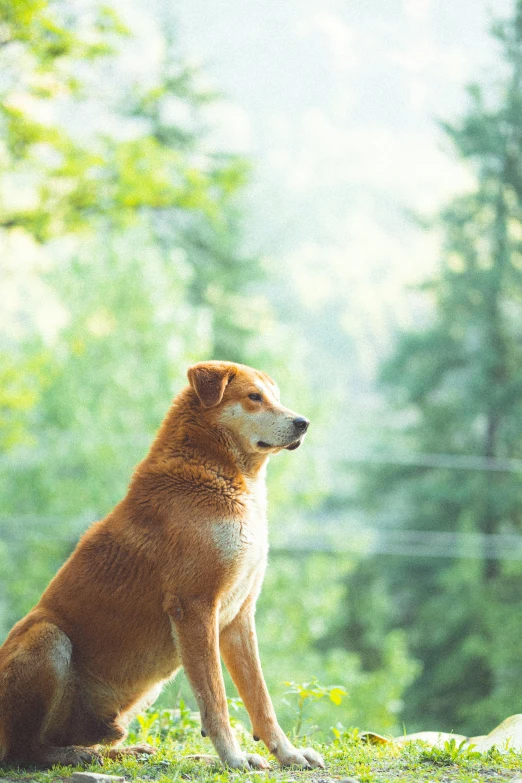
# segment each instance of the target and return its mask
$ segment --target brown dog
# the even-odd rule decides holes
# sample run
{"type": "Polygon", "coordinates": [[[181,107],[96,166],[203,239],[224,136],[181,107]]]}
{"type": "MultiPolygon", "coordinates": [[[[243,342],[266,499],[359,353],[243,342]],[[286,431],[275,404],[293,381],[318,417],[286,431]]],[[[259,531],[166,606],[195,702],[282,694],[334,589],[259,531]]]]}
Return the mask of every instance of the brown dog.
{"type": "MultiPolygon", "coordinates": [[[[122,741],[131,718],[158,697],[162,684],[184,665],[200,709],[203,730],[211,739],[223,763],[234,768],[265,768],[270,765],[259,754],[243,754],[231,729],[219,657],[220,652],[250,715],[254,736],[262,739],[282,765],[325,766],[314,749],[295,749],[280,728],[261,671],[253,616],[265,569],[267,553],[265,467],[269,454],[299,447],[309,422],[280,404],[277,386],[267,375],[242,365],[210,361],[189,368],[190,385],[177,396],[146,458],[136,469],[127,495],[106,518],[92,526],[46,590],[37,606],[15,626],[0,650],[0,761],[45,765],[89,763],[100,756],[92,747],[99,744],[113,746],[122,741]]],[[[142,752],[140,747],[114,749],[108,754],[142,752]]]]}

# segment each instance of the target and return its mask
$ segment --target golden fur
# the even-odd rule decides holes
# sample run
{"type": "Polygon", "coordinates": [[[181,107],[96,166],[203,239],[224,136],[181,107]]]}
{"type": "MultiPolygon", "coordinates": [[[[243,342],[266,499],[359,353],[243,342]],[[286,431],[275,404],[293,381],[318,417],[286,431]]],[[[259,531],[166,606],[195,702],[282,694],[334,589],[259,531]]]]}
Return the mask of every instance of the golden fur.
{"type": "Polygon", "coordinates": [[[206,362],[188,369],[189,385],[176,397],[146,458],[138,465],[125,498],[104,518],[89,529],[34,608],[12,630],[0,651],[0,762],[47,765],[87,763],[98,757],[97,745],[113,747],[108,754],[142,752],[153,748],[118,748],[131,718],[156,698],[163,682],[184,666],[200,708],[203,732],[209,735],[223,763],[236,768],[264,768],[269,765],[260,755],[243,753],[231,729],[219,659],[220,652],[249,713],[255,737],[261,738],[283,765],[324,766],[321,757],[314,750],[294,748],[279,726],[261,672],[254,623],[255,603],[261,587],[267,557],[266,508],[264,476],[268,454],[299,446],[309,422],[281,405],[277,388],[269,376],[245,366],[224,362],[206,362]]]}

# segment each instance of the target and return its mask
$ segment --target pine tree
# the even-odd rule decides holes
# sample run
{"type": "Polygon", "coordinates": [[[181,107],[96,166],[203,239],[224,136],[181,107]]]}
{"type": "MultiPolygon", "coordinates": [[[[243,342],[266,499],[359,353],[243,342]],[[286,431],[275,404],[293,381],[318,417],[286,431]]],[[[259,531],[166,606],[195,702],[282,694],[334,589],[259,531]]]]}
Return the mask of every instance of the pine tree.
{"type": "Polygon", "coordinates": [[[262,276],[259,259],[248,257],[242,250],[241,215],[237,202],[237,194],[248,181],[249,164],[241,155],[206,150],[204,109],[219,97],[210,90],[195,89],[199,72],[179,59],[174,21],[166,11],[160,23],[165,43],[157,83],[147,89],[136,86],[132,96],[126,95],[122,113],[146,124],[151,144],[176,156],[182,155],[188,163],[184,177],[194,190],[188,190],[180,202],[152,204],[144,211],[155,243],[167,259],[173,247],[182,247],[190,274],[188,293],[190,303],[194,308],[205,311],[210,316],[212,340],[209,358],[226,358],[233,361],[245,361],[245,348],[258,327],[251,301],[247,306],[243,297],[262,276]],[[182,101],[188,111],[183,123],[169,118],[168,107],[179,106],[182,101]]]}
{"type": "Polygon", "coordinates": [[[403,718],[408,729],[455,730],[474,734],[486,731],[508,715],[519,711],[522,664],[519,647],[522,607],[519,589],[522,567],[519,563],[495,558],[492,534],[522,534],[522,477],[515,472],[495,470],[495,460],[522,456],[522,1],[517,1],[512,19],[496,26],[494,33],[502,46],[505,78],[491,88],[469,87],[470,107],[459,122],[443,126],[459,157],[474,169],[476,187],[451,201],[438,217],[444,245],[438,276],[424,287],[434,302],[434,316],[427,329],[400,334],[393,356],[384,364],[380,378],[396,410],[410,422],[394,440],[397,451],[481,456],[484,460],[484,471],[391,464],[367,470],[361,485],[361,497],[369,513],[393,510],[402,520],[402,529],[480,534],[483,548],[475,558],[461,557],[462,552],[449,553],[447,558],[379,556],[362,563],[348,583],[347,620],[336,636],[361,651],[368,665],[379,666],[382,634],[391,628],[405,628],[411,653],[422,662],[423,670],[406,695],[403,718]],[[382,592],[386,595],[388,612],[382,612],[382,592]],[[370,589],[377,578],[382,590],[370,589]]]}

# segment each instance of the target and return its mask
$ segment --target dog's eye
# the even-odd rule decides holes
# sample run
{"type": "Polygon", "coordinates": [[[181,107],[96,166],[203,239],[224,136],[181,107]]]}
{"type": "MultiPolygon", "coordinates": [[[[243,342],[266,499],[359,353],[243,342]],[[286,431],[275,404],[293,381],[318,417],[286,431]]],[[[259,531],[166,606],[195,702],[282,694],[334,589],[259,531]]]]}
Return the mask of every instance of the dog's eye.
{"type": "Polygon", "coordinates": [[[262,395],[258,393],[253,393],[248,395],[250,399],[254,401],[261,402],[263,401],[262,395]]]}

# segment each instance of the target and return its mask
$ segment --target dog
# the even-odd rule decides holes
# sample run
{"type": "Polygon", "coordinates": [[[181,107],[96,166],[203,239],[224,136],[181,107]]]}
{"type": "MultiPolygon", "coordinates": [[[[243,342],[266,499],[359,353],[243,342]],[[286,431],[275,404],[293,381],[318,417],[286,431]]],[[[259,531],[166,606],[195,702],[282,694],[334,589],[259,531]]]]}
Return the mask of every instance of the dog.
{"type": "Polygon", "coordinates": [[[220,360],[196,364],[188,369],[189,385],[177,395],[145,459],[136,467],[126,496],[104,519],[92,525],[30,613],[15,625],[0,650],[0,761],[25,766],[80,765],[102,760],[101,751],[110,757],[154,751],[150,746],[119,747],[134,716],[155,701],[163,684],[184,666],[200,711],[203,736],[209,736],[223,764],[234,769],[267,769],[270,763],[258,754],[243,753],[231,728],[220,662],[220,653],[249,714],[255,740],[261,739],[282,766],[325,767],[321,756],[312,749],[296,749],[279,726],[260,666],[254,617],[268,556],[265,475],[268,457],[284,449],[295,450],[302,442],[310,422],[281,404],[278,388],[270,376],[243,365],[220,360]]]}

